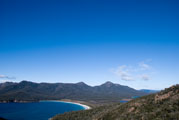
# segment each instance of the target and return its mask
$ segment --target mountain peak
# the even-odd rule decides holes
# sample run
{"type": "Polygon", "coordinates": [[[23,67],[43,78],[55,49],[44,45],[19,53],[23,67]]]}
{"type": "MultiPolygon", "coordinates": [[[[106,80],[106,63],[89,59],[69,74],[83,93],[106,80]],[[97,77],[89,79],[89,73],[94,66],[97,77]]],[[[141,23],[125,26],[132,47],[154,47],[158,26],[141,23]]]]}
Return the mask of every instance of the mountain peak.
{"type": "Polygon", "coordinates": [[[75,83],[78,85],[87,85],[83,82],[77,82],[79,83],[75,83]]]}
{"type": "Polygon", "coordinates": [[[110,81],[107,81],[103,84],[115,84],[110,81]]]}
{"type": "Polygon", "coordinates": [[[108,81],[103,84],[101,85],[108,87],[110,87],[114,85],[115,84],[110,81],[108,81]]]}
{"type": "Polygon", "coordinates": [[[25,84],[23,85],[30,84],[35,84],[35,83],[30,81],[24,80],[19,83],[21,84],[25,84]]]}
{"type": "Polygon", "coordinates": [[[28,83],[32,81],[23,80],[19,83],[28,83]]]}

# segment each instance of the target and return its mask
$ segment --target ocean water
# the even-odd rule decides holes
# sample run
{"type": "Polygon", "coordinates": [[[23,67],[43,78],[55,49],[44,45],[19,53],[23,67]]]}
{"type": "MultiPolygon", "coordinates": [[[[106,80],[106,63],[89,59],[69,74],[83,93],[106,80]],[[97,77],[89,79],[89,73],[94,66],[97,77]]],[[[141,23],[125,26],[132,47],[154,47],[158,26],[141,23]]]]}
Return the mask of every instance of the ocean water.
{"type": "Polygon", "coordinates": [[[0,103],[0,117],[2,117],[9,120],[47,120],[52,117],[58,114],[66,112],[73,111],[81,110],[86,109],[83,107],[75,104],[62,102],[50,101],[40,101],[42,102],[28,103],[0,103]]]}
{"type": "Polygon", "coordinates": [[[126,103],[130,101],[121,100],[120,103],[126,103]]]}

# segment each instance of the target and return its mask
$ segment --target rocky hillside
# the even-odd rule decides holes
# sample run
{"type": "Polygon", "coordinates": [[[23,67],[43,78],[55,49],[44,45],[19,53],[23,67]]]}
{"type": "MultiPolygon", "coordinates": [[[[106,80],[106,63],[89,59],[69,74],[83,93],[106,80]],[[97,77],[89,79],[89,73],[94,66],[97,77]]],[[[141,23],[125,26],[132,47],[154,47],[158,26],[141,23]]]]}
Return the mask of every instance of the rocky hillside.
{"type": "Polygon", "coordinates": [[[106,106],[103,106],[89,110],[73,112],[55,116],[52,120],[179,120],[179,85],[175,85],[162,91],[158,93],[145,96],[131,101],[127,103],[121,104],[114,104],[106,106]]]}

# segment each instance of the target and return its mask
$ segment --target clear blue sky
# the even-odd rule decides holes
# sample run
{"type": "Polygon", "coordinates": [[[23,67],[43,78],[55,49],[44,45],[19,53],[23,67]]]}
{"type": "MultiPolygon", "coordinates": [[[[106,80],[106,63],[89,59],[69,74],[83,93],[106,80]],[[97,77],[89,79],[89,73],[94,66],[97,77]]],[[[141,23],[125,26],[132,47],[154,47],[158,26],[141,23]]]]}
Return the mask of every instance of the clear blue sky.
{"type": "Polygon", "coordinates": [[[82,81],[90,85],[98,85],[106,81],[110,81],[138,89],[144,88],[155,89],[161,89],[179,83],[179,6],[179,0],[0,0],[0,81],[16,81],[27,80],[37,82],[58,82],[73,83],[82,81]]]}

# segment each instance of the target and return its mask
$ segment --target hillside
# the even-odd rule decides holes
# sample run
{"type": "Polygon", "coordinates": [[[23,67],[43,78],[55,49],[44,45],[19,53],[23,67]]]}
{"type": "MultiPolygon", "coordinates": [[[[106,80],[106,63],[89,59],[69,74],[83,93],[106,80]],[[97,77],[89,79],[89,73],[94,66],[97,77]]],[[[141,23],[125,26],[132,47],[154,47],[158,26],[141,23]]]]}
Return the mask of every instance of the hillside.
{"type": "Polygon", "coordinates": [[[60,115],[55,116],[52,120],[179,120],[179,85],[175,85],[158,93],[145,96],[131,101],[127,103],[120,104],[114,103],[116,104],[107,105],[91,109],[92,110],[79,111],[67,113],[60,115]]]}
{"type": "Polygon", "coordinates": [[[16,101],[18,102],[29,101],[50,100],[68,99],[75,100],[85,101],[90,102],[94,104],[99,103],[119,102],[122,98],[130,98],[133,96],[141,96],[146,95],[146,93],[139,91],[136,90],[127,86],[123,86],[118,84],[115,84],[111,82],[107,82],[101,85],[92,87],[82,82],[76,83],[77,84],[67,83],[35,83],[27,81],[23,81],[19,83],[11,83],[9,82],[0,84],[0,101],[3,102],[12,102],[16,101]]]}

